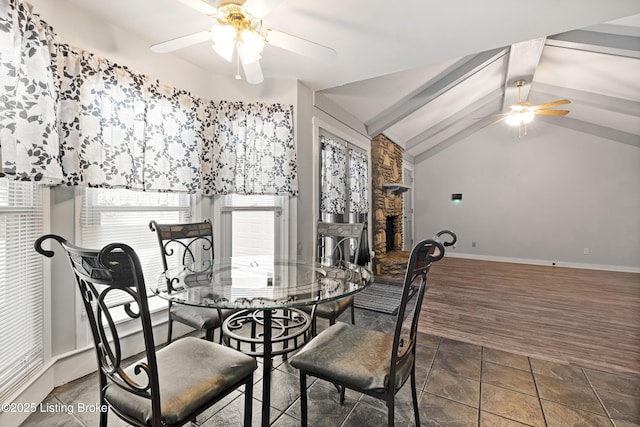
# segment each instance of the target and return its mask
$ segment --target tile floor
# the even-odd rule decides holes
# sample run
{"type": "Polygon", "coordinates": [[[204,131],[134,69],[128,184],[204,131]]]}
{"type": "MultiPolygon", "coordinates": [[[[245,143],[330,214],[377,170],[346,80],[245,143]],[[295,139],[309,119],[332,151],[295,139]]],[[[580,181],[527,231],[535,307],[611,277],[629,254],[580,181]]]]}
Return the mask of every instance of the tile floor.
{"type": "MultiPolygon", "coordinates": [[[[425,334],[420,337],[417,364],[421,426],[478,426],[505,427],[528,426],[606,426],[625,427],[640,426],[640,375],[625,375],[567,366],[425,334]]],[[[384,403],[352,391],[347,391],[344,406],[339,404],[339,394],[331,384],[317,380],[309,383],[309,425],[317,427],[332,426],[353,427],[386,425],[386,407],[384,403]]],[[[48,426],[98,426],[96,413],[63,410],[96,403],[98,398],[97,377],[93,374],[57,388],[45,399],[43,407],[55,409],[47,413],[34,413],[23,423],[23,427],[48,426]]],[[[300,418],[298,372],[279,357],[274,361],[271,421],[273,427],[299,426],[300,418]]],[[[235,392],[199,417],[198,424],[205,427],[242,426],[243,398],[240,392],[235,392]]],[[[410,387],[407,383],[397,395],[396,426],[414,426],[410,387]]],[[[387,331],[393,326],[393,317],[357,309],[356,324],[387,331]]],[[[261,375],[258,367],[254,389],[253,426],[260,425],[261,375]]],[[[119,427],[127,424],[110,414],[109,425],[119,427]]]]}

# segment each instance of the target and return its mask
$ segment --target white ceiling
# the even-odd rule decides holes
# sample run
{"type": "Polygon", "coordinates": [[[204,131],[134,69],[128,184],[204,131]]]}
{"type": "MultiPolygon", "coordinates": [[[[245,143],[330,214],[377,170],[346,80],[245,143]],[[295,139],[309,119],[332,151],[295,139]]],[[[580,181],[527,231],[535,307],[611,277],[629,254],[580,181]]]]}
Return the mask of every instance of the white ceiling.
{"type": "MultiPolygon", "coordinates": [[[[513,80],[527,80],[523,95],[535,104],[569,97],[571,113],[565,117],[544,117],[545,121],[600,135],[619,142],[640,146],[640,4],[637,0],[541,0],[506,4],[501,0],[407,1],[393,2],[378,0],[283,0],[265,17],[263,25],[333,48],[337,54],[331,61],[317,61],[267,44],[261,61],[265,78],[297,79],[312,89],[337,111],[343,110],[365,124],[364,131],[371,136],[381,132],[404,147],[418,161],[490,123],[494,116],[516,100],[513,80]]],[[[132,33],[153,44],[207,29],[212,25],[212,19],[175,0],[67,0],[80,8],[132,33]]],[[[217,74],[236,74],[235,66],[219,58],[207,42],[172,53],[202,68],[217,74]]]]}

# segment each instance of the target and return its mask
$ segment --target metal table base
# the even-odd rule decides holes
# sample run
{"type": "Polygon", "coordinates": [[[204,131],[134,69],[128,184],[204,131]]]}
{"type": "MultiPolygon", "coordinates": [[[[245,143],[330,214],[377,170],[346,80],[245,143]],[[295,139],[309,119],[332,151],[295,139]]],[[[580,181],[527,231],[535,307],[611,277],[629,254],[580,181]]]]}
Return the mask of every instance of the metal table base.
{"type": "Polygon", "coordinates": [[[224,342],[229,346],[251,356],[263,358],[263,391],[262,414],[262,427],[269,427],[272,357],[284,354],[285,359],[287,354],[300,348],[311,339],[312,319],[310,315],[298,309],[292,308],[274,310],[269,309],[261,310],[241,310],[232,314],[225,319],[222,329],[224,342]]]}

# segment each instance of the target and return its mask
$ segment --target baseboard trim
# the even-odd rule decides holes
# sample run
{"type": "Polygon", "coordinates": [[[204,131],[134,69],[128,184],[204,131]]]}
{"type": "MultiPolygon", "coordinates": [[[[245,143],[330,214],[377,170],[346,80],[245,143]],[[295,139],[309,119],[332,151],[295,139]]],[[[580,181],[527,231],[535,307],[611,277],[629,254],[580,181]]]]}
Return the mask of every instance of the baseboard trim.
{"type": "Polygon", "coordinates": [[[500,262],[548,266],[585,269],[635,273],[640,273],[640,267],[618,266],[595,264],[579,263],[559,261],[503,257],[483,255],[460,253],[450,251],[446,253],[447,257],[500,262]]]}
{"type": "MultiPolygon", "coordinates": [[[[93,344],[56,356],[46,365],[38,375],[34,377],[19,391],[4,403],[21,403],[20,407],[31,407],[39,405],[54,388],[97,371],[95,351],[93,344]]],[[[134,331],[121,338],[123,358],[130,357],[143,351],[143,341],[141,331],[134,331]]],[[[19,426],[32,413],[28,411],[18,412],[10,412],[0,411],[0,426],[19,426]]],[[[158,345],[166,342],[166,319],[154,322],[154,340],[158,345]]],[[[174,337],[185,335],[194,330],[175,321],[174,326],[174,337]]],[[[154,313],[151,317],[158,317],[154,313]]],[[[162,317],[166,318],[166,314],[162,317]]]]}

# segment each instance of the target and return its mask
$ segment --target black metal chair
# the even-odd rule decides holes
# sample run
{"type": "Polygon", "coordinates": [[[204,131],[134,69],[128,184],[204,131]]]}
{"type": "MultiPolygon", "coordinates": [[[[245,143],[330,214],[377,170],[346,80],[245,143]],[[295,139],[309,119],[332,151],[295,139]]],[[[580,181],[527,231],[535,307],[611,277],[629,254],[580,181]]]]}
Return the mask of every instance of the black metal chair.
{"type": "Polygon", "coordinates": [[[417,244],[411,252],[405,275],[401,302],[397,315],[394,335],[339,322],[324,330],[290,359],[290,364],[300,370],[300,384],[302,419],[302,425],[307,426],[307,376],[310,375],[331,382],[340,389],[342,404],[344,400],[345,387],[385,401],[388,409],[388,426],[394,426],[395,402],[395,395],[410,377],[416,425],[420,426],[415,378],[415,363],[418,320],[426,286],[427,276],[432,263],[443,258],[445,250],[443,244],[436,240],[427,239],[417,244]],[[407,332],[403,327],[411,286],[418,280],[416,298],[416,305],[413,311],[410,328],[407,332]]]}
{"type": "MultiPolygon", "coordinates": [[[[214,256],[214,250],[212,226],[209,220],[195,223],[173,224],[158,224],[155,220],[149,223],[150,230],[156,232],[160,249],[164,270],[200,263],[199,268],[205,270],[213,266],[214,256]]],[[[172,341],[173,322],[177,321],[196,329],[205,331],[205,338],[210,341],[214,341],[214,331],[221,326],[223,319],[234,311],[174,304],[169,301],[168,342],[172,341]]],[[[167,288],[169,293],[174,292],[180,284],[167,280],[167,288]]],[[[222,342],[222,333],[220,333],[219,342],[222,342]]]]}
{"type": "MultiPolygon", "coordinates": [[[[100,406],[105,405],[126,422],[138,426],[180,426],[189,422],[216,402],[241,386],[245,386],[244,426],[251,426],[253,373],[257,366],[255,359],[227,347],[193,337],[186,337],[156,351],[155,347],[144,279],[139,260],[133,249],[122,243],[112,243],[99,250],[84,249],[73,245],[58,235],[44,235],[35,242],[36,252],[51,258],[55,252],[42,248],[42,242],[48,239],[56,240],[66,252],[87,313],[93,336],[99,370],[100,406]],[[124,367],[119,330],[126,324],[128,330],[132,322],[139,323],[144,339],[144,357],[128,367],[124,367]],[[131,301],[123,306],[131,321],[115,323],[113,316],[114,307],[109,307],[108,300],[113,294],[126,296],[131,301]]],[[[108,413],[104,411],[100,415],[100,426],[106,426],[108,413]]]]}
{"type": "MultiPolygon", "coordinates": [[[[317,224],[316,243],[316,259],[325,265],[333,265],[342,264],[350,262],[357,264],[360,253],[360,247],[361,239],[364,227],[363,223],[354,224],[344,223],[336,223],[319,221],[317,224]],[[350,254],[354,252],[353,258],[350,254]]],[[[320,317],[329,320],[330,325],[335,324],[338,317],[349,308],[351,311],[351,323],[355,324],[354,296],[349,296],[344,298],[319,304],[315,308],[315,314],[313,318],[312,335],[316,336],[317,330],[316,321],[316,317],[320,317]]],[[[311,308],[302,308],[307,312],[311,313],[311,308]]]]}

